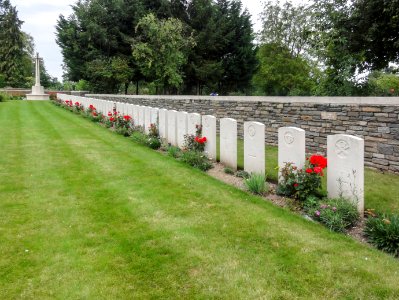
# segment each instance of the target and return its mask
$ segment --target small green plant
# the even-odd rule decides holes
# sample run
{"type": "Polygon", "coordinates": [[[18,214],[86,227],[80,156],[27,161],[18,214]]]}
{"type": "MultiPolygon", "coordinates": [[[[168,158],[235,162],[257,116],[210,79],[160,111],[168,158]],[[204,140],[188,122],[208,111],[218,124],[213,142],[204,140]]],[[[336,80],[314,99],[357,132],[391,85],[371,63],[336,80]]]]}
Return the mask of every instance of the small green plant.
{"type": "Polygon", "coordinates": [[[225,167],[224,169],[224,173],[232,175],[234,175],[235,171],[234,173],[234,170],[228,167],[225,167]]]}
{"type": "Polygon", "coordinates": [[[132,135],[131,136],[132,140],[137,143],[144,145],[146,145],[148,137],[144,134],[138,131],[133,131],[132,135]]]}
{"type": "Polygon", "coordinates": [[[245,184],[248,190],[254,194],[262,195],[268,192],[269,190],[269,186],[267,182],[266,181],[266,176],[261,174],[251,174],[249,178],[244,181],[245,184]]]}
{"type": "Polygon", "coordinates": [[[238,172],[237,170],[236,177],[237,177],[245,179],[248,179],[250,176],[251,175],[247,172],[243,170],[239,170],[238,172]]]}
{"type": "Polygon", "coordinates": [[[146,145],[152,149],[156,150],[160,148],[161,146],[161,142],[159,138],[157,137],[155,137],[151,136],[147,138],[146,145]]]}
{"type": "Polygon", "coordinates": [[[181,160],[186,163],[190,165],[203,171],[206,171],[212,168],[212,164],[206,156],[206,155],[201,152],[195,151],[184,151],[181,156],[181,160]]]}
{"type": "Polygon", "coordinates": [[[176,158],[180,157],[181,156],[181,152],[180,148],[179,148],[175,146],[169,146],[167,150],[169,156],[176,158]]]}
{"type": "Polygon", "coordinates": [[[366,226],[364,232],[368,239],[370,243],[379,249],[392,254],[397,257],[399,257],[399,215],[391,214],[384,214],[382,215],[376,215],[373,217],[369,217],[366,222],[366,226]]]}
{"type": "Polygon", "coordinates": [[[307,197],[303,204],[303,207],[305,211],[308,211],[315,208],[319,205],[320,199],[315,196],[311,195],[312,196],[307,197]]]}
{"type": "Polygon", "coordinates": [[[1,92],[0,93],[0,102],[3,102],[9,99],[9,98],[8,94],[1,92]]]}
{"type": "Polygon", "coordinates": [[[316,220],[323,224],[332,231],[339,232],[343,232],[347,229],[355,225],[359,218],[360,217],[356,205],[349,200],[344,198],[338,198],[334,199],[328,199],[320,202],[319,204],[308,209],[308,213],[316,220]]]}

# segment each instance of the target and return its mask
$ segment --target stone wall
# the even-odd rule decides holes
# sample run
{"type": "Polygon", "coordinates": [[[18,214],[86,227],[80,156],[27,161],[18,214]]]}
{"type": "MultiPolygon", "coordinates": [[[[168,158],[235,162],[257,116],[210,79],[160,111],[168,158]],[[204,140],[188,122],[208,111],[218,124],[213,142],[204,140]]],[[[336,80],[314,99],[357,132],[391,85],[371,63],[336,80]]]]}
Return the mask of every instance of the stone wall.
{"type": "Polygon", "coordinates": [[[367,166],[386,171],[399,173],[399,97],[347,97],[343,98],[335,97],[225,97],[219,96],[215,97],[193,96],[135,96],[113,95],[87,95],[87,97],[116,101],[148,106],[214,115],[218,118],[229,117],[238,120],[238,135],[243,137],[243,121],[257,121],[266,124],[266,144],[277,145],[277,131],[280,126],[295,126],[306,130],[306,147],[308,154],[317,152],[325,154],[327,135],[343,133],[354,135],[365,139],[365,162],[367,166]]]}

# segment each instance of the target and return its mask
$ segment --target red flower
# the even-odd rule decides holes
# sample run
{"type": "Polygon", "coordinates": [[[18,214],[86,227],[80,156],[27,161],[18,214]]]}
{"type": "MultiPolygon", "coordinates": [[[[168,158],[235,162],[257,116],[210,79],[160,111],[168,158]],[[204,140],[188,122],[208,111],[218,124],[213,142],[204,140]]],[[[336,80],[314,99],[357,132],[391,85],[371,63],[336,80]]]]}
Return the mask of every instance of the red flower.
{"type": "Polygon", "coordinates": [[[322,168],[323,169],[327,167],[327,158],[324,157],[320,155],[312,155],[309,159],[309,161],[313,166],[322,168]]]}
{"type": "Polygon", "coordinates": [[[297,187],[300,185],[298,183],[293,183],[295,184],[292,186],[297,187]]]}
{"type": "Polygon", "coordinates": [[[75,102],[75,105],[78,106],[81,104],[79,102],[75,102]]]}
{"type": "Polygon", "coordinates": [[[130,121],[131,119],[132,118],[128,115],[126,115],[123,117],[126,121],[130,121]]]}
{"type": "Polygon", "coordinates": [[[306,171],[306,173],[310,174],[313,173],[313,169],[311,168],[307,168],[306,171]]]}
{"type": "Polygon", "coordinates": [[[320,167],[314,167],[314,169],[313,169],[316,174],[321,174],[322,176],[323,172],[323,169],[320,167]]]}
{"type": "Polygon", "coordinates": [[[108,112],[108,116],[111,117],[112,115],[112,113],[110,112],[108,112]]]}
{"type": "Polygon", "coordinates": [[[93,111],[92,115],[96,117],[97,116],[99,115],[94,111],[93,111]]]}
{"type": "Polygon", "coordinates": [[[90,105],[89,108],[91,110],[96,110],[96,108],[92,105],[90,105]]]}
{"type": "Polygon", "coordinates": [[[112,122],[116,121],[115,120],[115,118],[111,117],[109,120],[112,122]]]}
{"type": "Polygon", "coordinates": [[[202,138],[204,142],[207,142],[207,138],[205,137],[202,138]]]}
{"type": "Polygon", "coordinates": [[[197,142],[199,142],[199,137],[197,135],[195,138],[196,143],[197,142]]]}

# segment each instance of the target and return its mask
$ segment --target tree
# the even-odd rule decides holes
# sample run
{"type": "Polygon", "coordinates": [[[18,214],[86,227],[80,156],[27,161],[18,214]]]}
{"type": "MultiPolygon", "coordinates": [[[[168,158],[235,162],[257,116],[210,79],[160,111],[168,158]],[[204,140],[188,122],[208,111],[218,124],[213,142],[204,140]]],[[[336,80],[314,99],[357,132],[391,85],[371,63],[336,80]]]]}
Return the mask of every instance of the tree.
{"type": "Polygon", "coordinates": [[[312,9],[316,20],[315,30],[312,36],[313,47],[316,54],[324,69],[325,77],[321,84],[321,94],[335,96],[344,96],[361,95],[363,91],[362,83],[358,82],[357,76],[358,68],[358,63],[361,59],[362,54],[349,51],[350,37],[350,30],[348,23],[352,13],[352,8],[349,1],[343,0],[315,0],[312,9]]]}
{"type": "Polygon", "coordinates": [[[192,92],[194,86],[197,94],[202,94],[205,89],[208,92],[217,90],[222,94],[226,94],[233,91],[242,91],[248,88],[248,87],[257,64],[254,42],[254,36],[250,20],[250,16],[247,11],[242,12],[242,6],[241,1],[235,1],[221,0],[214,2],[210,0],[192,0],[189,4],[187,8],[189,19],[188,24],[193,29],[196,45],[189,54],[189,62],[185,69],[187,74],[188,80],[186,81],[187,91],[192,92]]]}
{"type": "Polygon", "coordinates": [[[21,27],[23,23],[18,17],[18,13],[15,7],[11,5],[10,0],[0,0],[0,73],[4,79],[6,86],[19,87],[25,87],[29,81],[28,77],[32,77],[32,65],[33,39],[21,30],[21,27]]]}
{"type": "Polygon", "coordinates": [[[351,14],[346,21],[340,24],[345,29],[346,37],[348,41],[348,50],[353,56],[358,58],[357,65],[360,69],[375,70],[386,68],[390,62],[394,62],[399,63],[399,0],[355,0],[351,8],[351,14]]]}
{"type": "Polygon", "coordinates": [[[160,10],[168,3],[164,1],[118,0],[81,0],[72,6],[73,12],[68,18],[61,15],[57,23],[57,43],[60,47],[64,58],[65,79],[75,81],[82,79],[88,80],[93,88],[100,88],[103,93],[118,90],[120,85],[126,84],[125,76],[118,77],[122,82],[105,75],[105,70],[110,70],[112,59],[120,58],[127,62],[130,70],[127,85],[131,81],[139,81],[142,77],[131,54],[131,43],[135,36],[134,29],[139,19],[143,16],[146,9],[160,10]],[[106,66],[102,67],[98,65],[99,60],[105,62],[106,66]],[[99,74],[92,73],[99,70],[99,74]],[[101,84],[100,80],[104,80],[101,84]]]}
{"type": "Polygon", "coordinates": [[[299,56],[294,56],[287,47],[280,44],[264,44],[259,48],[258,57],[260,64],[259,68],[253,79],[253,83],[259,93],[266,95],[275,96],[300,95],[311,95],[316,85],[316,78],[311,78],[317,74],[312,74],[312,70],[307,61],[299,56]]]}
{"type": "Polygon", "coordinates": [[[220,27],[224,25],[224,35],[227,39],[222,58],[222,64],[224,71],[223,77],[220,81],[219,92],[223,94],[230,92],[243,92],[248,90],[251,81],[258,64],[256,56],[256,49],[254,43],[254,35],[252,27],[250,14],[246,10],[242,12],[242,6],[241,1],[231,1],[219,0],[218,2],[220,27]]]}
{"type": "Polygon", "coordinates": [[[399,96],[399,78],[398,74],[394,74],[385,72],[378,71],[374,71],[369,75],[368,80],[369,95],[374,96],[399,96]]]}
{"type": "Polygon", "coordinates": [[[183,24],[180,20],[173,18],[162,20],[157,19],[154,14],[149,14],[140,20],[135,30],[139,32],[139,36],[133,44],[133,56],[141,71],[149,81],[153,81],[159,86],[163,86],[166,91],[171,89],[177,89],[183,84],[183,77],[182,66],[187,62],[186,51],[195,44],[193,40],[190,36],[185,36],[183,24]]]}
{"type": "Polygon", "coordinates": [[[314,21],[312,7],[308,5],[293,5],[291,1],[287,1],[282,4],[277,0],[265,2],[263,10],[261,14],[262,25],[262,29],[260,33],[260,42],[268,44],[278,44],[286,47],[294,57],[295,56],[306,54],[310,49],[311,39],[311,34],[314,30],[314,21]]]}

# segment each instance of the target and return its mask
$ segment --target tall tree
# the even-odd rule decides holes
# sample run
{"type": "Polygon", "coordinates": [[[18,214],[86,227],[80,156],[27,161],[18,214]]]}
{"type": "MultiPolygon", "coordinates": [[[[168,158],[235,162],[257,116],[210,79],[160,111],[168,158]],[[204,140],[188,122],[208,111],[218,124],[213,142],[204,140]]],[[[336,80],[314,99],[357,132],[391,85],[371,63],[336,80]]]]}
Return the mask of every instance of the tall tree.
{"type": "Polygon", "coordinates": [[[310,47],[310,41],[311,34],[314,30],[314,23],[313,14],[311,10],[311,6],[301,4],[297,5],[293,5],[291,1],[287,1],[281,4],[279,0],[269,1],[264,2],[264,7],[261,15],[262,25],[262,29],[260,33],[260,42],[267,44],[279,44],[289,49],[290,53],[295,56],[306,54],[310,47]]]}
{"type": "Polygon", "coordinates": [[[76,81],[81,79],[85,79],[92,83],[94,87],[105,87],[109,88],[109,92],[117,90],[121,84],[126,84],[124,76],[118,78],[123,81],[109,80],[108,76],[102,76],[103,72],[97,75],[91,72],[100,69],[96,67],[99,60],[104,61],[111,67],[113,59],[118,58],[126,62],[131,70],[129,81],[136,81],[142,78],[131,54],[131,43],[134,37],[134,29],[137,24],[139,19],[144,15],[145,9],[149,9],[160,10],[166,2],[159,0],[148,1],[134,0],[80,0],[72,7],[73,13],[67,18],[61,15],[57,24],[57,42],[63,52],[65,70],[66,74],[65,79],[76,81]],[[98,81],[102,78],[104,80],[103,85],[98,81]]]}
{"type": "Polygon", "coordinates": [[[170,88],[177,90],[182,85],[183,81],[183,73],[182,68],[187,59],[186,54],[188,49],[194,45],[193,39],[184,35],[184,29],[183,24],[179,19],[172,18],[161,20],[157,19],[154,14],[149,14],[140,20],[136,28],[139,33],[137,40],[133,43],[133,55],[142,72],[148,80],[153,81],[159,86],[163,86],[165,91],[170,91],[170,88]]]}
{"type": "Polygon", "coordinates": [[[316,80],[314,72],[308,62],[299,55],[293,55],[288,47],[277,43],[273,44],[265,44],[259,47],[258,58],[260,62],[259,69],[252,79],[258,94],[274,96],[301,95],[311,95],[316,86],[316,80]]]}
{"type": "Polygon", "coordinates": [[[32,74],[32,63],[33,39],[21,30],[22,23],[24,22],[19,19],[16,7],[12,6],[9,0],[0,0],[0,73],[4,79],[5,86],[20,87],[25,87],[29,82],[29,78],[32,74]]]}
{"type": "Polygon", "coordinates": [[[399,0],[357,0],[353,2],[351,9],[352,12],[348,19],[340,25],[344,27],[348,43],[348,49],[350,53],[358,59],[357,66],[362,69],[373,69],[373,70],[386,68],[390,62],[394,62],[399,63],[399,0]]]}
{"type": "Polygon", "coordinates": [[[196,42],[196,46],[190,54],[187,69],[188,78],[187,85],[189,91],[193,91],[192,86],[195,85],[197,94],[202,94],[205,89],[207,92],[217,90],[221,93],[226,94],[232,91],[241,91],[247,88],[257,64],[255,52],[254,39],[250,17],[247,11],[241,12],[242,5],[240,1],[221,0],[214,2],[210,0],[193,0],[188,4],[189,25],[194,31],[194,35],[196,42]]]}

